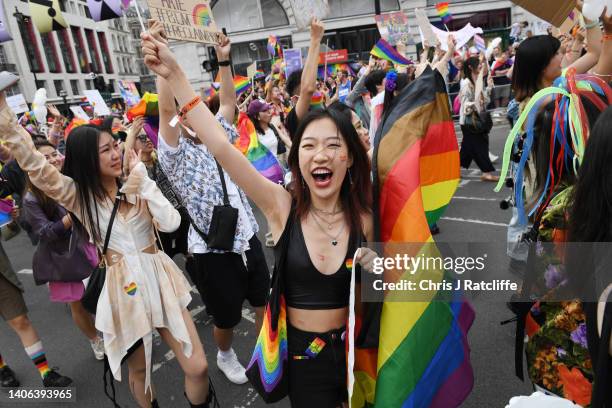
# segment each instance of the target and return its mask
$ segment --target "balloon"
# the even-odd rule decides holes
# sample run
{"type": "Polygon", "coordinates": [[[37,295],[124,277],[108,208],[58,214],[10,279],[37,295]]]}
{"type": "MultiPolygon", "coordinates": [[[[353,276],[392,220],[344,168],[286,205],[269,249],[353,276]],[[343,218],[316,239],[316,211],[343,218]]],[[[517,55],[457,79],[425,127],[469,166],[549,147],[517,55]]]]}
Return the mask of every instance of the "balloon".
{"type": "Polygon", "coordinates": [[[605,7],[607,7],[607,11],[606,13],[609,17],[612,13],[612,0],[585,0],[583,7],[583,14],[585,18],[591,21],[597,21],[601,16],[603,12],[605,7]]]}
{"type": "Polygon", "coordinates": [[[35,92],[32,105],[35,118],[38,123],[42,124],[46,123],[47,111],[46,103],[47,97],[46,89],[40,88],[35,92]]]}

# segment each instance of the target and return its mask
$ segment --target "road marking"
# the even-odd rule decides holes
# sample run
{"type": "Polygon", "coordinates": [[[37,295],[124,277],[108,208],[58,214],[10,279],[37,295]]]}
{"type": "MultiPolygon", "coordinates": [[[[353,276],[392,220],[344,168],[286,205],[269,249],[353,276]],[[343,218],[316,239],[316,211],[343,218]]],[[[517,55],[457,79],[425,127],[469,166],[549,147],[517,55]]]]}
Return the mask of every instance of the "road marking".
{"type": "Polygon", "coordinates": [[[471,180],[463,179],[461,179],[459,184],[458,187],[459,188],[466,186],[471,180]]]}
{"type": "Polygon", "coordinates": [[[19,271],[16,273],[21,274],[31,274],[29,275],[33,274],[33,270],[31,269],[23,269],[19,271]]]}
{"type": "Polygon", "coordinates": [[[495,222],[478,220],[474,219],[468,219],[452,217],[443,217],[440,219],[445,220],[463,222],[472,223],[495,226],[506,227],[509,225],[505,223],[499,223],[495,222]]]}
{"type": "Polygon", "coordinates": [[[487,201],[499,201],[499,199],[493,198],[474,197],[456,196],[454,196],[453,199],[468,200],[487,201]]]}

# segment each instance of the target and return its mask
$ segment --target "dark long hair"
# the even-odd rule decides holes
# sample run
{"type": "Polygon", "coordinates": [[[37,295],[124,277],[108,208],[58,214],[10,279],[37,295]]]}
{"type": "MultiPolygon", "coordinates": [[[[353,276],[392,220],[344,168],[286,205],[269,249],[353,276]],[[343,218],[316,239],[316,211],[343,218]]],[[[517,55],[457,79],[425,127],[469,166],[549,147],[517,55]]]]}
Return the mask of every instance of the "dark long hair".
{"type": "Polygon", "coordinates": [[[108,198],[100,177],[99,146],[99,142],[102,131],[94,126],[85,125],[76,128],[71,131],[67,139],[63,172],[67,176],[74,180],[77,192],[77,198],[80,208],[79,216],[95,243],[101,243],[101,235],[99,225],[99,216],[96,202],[105,202],[108,198]]]}
{"type": "Polygon", "coordinates": [[[570,242],[605,242],[612,241],[612,159],[612,141],[608,130],[612,128],[612,107],[608,107],[599,117],[592,130],[585,149],[583,160],[578,173],[578,179],[572,195],[570,210],[569,237],[570,242]]]}
{"type": "MultiPolygon", "coordinates": [[[[57,203],[38,188],[32,183],[29,177],[26,172],[26,190],[32,193],[41,209],[48,219],[52,219],[57,211],[57,203]]],[[[37,150],[41,147],[45,146],[53,148],[55,151],[56,147],[46,140],[38,140],[33,143],[37,150]]]]}
{"type": "Polygon", "coordinates": [[[349,169],[351,175],[352,183],[347,175],[343,181],[340,194],[340,200],[345,213],[345,219],[353,233],[363,233],[362,216],[371,212],[372,200],[372,188],[370,176],[370,164],[367,154],[351,121],[346,114],[332,109],[320,109],[309,112],[301,122],[298,128],[291,147],[288,158],[288,163],[293,176],[293,195],[296,202],[296,215],[298,219],[305,217],[309,212],[311,203],[310,192],[307,185],[303,184],[303,177],[300,170],[299,155],[299,147],[305,130],[314,122],[327,118],[333,121],[347,146],[349,154],[353,161],[352,165],[349,169]]]}
{"type": "Polygon", "coordinates": [[[478,57],[471,57],[464,61],[462,71],[463,77],[468,79],[472,84],[473,85],[475,85],[472,76],[472,71],[477,70],[480,64],[480,61],[478,57]]]}
{"type": "Polygon", "coordinates": [[[520,102],[532,96],[540,90],[542,73],[557,53],[561,44],[557,38],[547,35],[541,35],[528,38],[522,42],[516,50],[515,60],[512,78],[512,88],[514,91],[516,100],[520,102]]]}

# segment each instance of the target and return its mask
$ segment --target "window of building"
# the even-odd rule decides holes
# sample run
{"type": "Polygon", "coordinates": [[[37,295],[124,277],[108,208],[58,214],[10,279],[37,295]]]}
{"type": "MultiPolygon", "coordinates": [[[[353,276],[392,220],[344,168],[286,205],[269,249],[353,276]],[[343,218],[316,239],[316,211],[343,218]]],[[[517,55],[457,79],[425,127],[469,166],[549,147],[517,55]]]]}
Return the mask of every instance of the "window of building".
{"type": "Polygon", "coordinates": [[[78,80],[70,80],[70,82],[72,93],[75,96],[80,95],[79,82],[78,80]]]}
{"type": "Polygon", "coordinates": [[[43,88],[47,89],[46,81],[44,80],[36,80],[35,83],[36,89],[40,89],[43,88]]]}
{"type": "Polygon", "coordinates": [[[22,42],[26,52],[31,72],[42,72],[43,65],[36,38],[31,20],[26,21],[18,21],[18,24],[22,40],[22,42]]]}
{"type": "Polygon", "coordinates": [[[228,32],[235,32],[272,27],[285,26],[289,24],[288,18],[282,6],[278,0],[225,0],[216,2],[213,8],[215,19],[218,27],[226,28],[228,32]]]}
{"type": "Polygon", "coordinates": [[[57,51],[55,39],[53,35],[53,31],[48,33],[40,35],[44,53],[45,53],[47,63],[50,73],[57,73],[61,72],[60,62],[57,51]]]}
{"type": "Polygon", "coordinates": [[[95,89],[93,84],[93,80],[89,79],[86,79],[85,82],[85,86],[87,90],[90,90],[95,89]]]}
{"type": "Polygon", "coordinates": [[[55,80],[53,81],[57,96],[60,96],[61,91],[65,90],[64,89],[64,85],[63,80],[55,80]]]}
{"type": "MultiPolygon", "coordinates": [[[[331,11],[327,18],[335,18],[375,13],[375,6],[373,1],[369,0],[329,0],[329,5],[331,11]]],[[[382,13],[383,12],[400,10],[398,0],[380,0],[382,13]]]]}
{"type": "Polygon", "coordinates": [[[102,68],[99,54],[98,49],[93,31],[89,29],[85,29],[85,33],[87,40],[88,45],[90,54],[92,57],[92,68],[94,73],[100,73],[102,68]]]}
{"type": "Polygon", "coordinates": [[[98,32],[98,41],[100,45],[102,54],[102,58],[104,65],[106,73],[114,73],[113,68],[109,50],[105,34],[104,32],[98,32]]]}
{"type": "Polygon", "coordinates": [[[108,88],[109,92],[111,92],[111,93],[115,92],[115,80],[113,79],[109,79],[108,88]]]}
{"type": "Polygon", "coordinates": [[[76,65],[74,61],[74,54],[72,51],[72,47],[70,43],[70,36],[68,33],[68,29],[64,28],[65,29],[57,31],[57,38],[59,42],[59,49],[62,54],[62,58],[64,61],[64,67],[66,70],[66,72],[72,73],[76,72],[76,65]]]}
{"type": "Polygon", "coordinates": [[[87,73],[91,72],[89,61],[86,53],[84,44],[80,29],[79,27],[71,26],[71,30],[77,56],[79,61],[79,65],[82,73],[87,73]]]}

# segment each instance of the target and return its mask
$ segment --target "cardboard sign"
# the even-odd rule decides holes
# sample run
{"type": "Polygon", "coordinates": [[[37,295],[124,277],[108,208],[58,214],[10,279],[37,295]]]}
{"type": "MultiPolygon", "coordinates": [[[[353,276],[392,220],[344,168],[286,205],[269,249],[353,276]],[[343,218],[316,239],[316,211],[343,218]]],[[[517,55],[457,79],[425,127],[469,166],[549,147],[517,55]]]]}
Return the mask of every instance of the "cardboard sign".
{"type": "Polygon", "coordinates": [[[119,87],[121,96],[129,107],[133,106],[137,104],[140,100],[140,96],[138,91],[133,81],[126,81],[118,80],[119,87]]]}
{"type": "Polygon", "coordinates": [[[579,24],[581,14],[578,9],[574,8],[570,13],[564,22],[558,27],[560,32],[563,33],[569,33],[572,28],[577,24],[579,24]]]}
{"type": "Polygon", "coordinates": [[[110,115],[111,112],[103,98],[98,90],[84,90],[83,92],[84,96],[88,99],[89,103],[93,106],[95,115],[98,116],[103,116],[110,115]]]}
{"type": "Polygon", "coordinates": [[[257,71],[257,63],[255,60],[252,64],[247,67],[247,76],[252,79],[256,75],[257,71]]]}
{"type": "Polygon", "coordinates": [[[330,10],[327,0],[291,0],[291,3],[298,30],[304,30],[308,28],[313,17],[323,20],[329,14],[330,10]]]}
{"type": "Polygon", "coordinates": [[[431,27],[432,27],[426,14],[423,10],[419,9],[415,9],[415,13],[421,36],[422,42],[432,47],[437,45],[439,42],[438,37],[434,33],[431,27]]]}
{"type": "Polygon", "coordinates": [[[78,105],[74,105],[69,107],[75,117],[88,121],[90,120],[90,118],[88,114],[84,111],[82,107],[78,105]]]}
{"type": "Polygon", "coordinates": [[[324,52],[320,53],[319,58],[319,64],[322,65],[326,63],[329,64],[348,61],[348,49],[342,49],[340,50],[336,50],[328,52],[324,52]]]}
{"type": "Polygon", "coordinates": [[[159,21],[163,24],[166,35],[170,39],[211,44],[217,44],[221,34],[218,29],[214,20],[209,0],[147,0],[152,19],[159,21]]]}
{"type": "Polygon", "coordinates": [[[384,39],[390,44],[394,46],[399,42],[405,44],[409,44],[411,40],[411,35],[408,23],[408,17],[401,11],[380,15],[376,15],[375,19],[380,35],[384,39]]]}
{"type": "Polygon", "coordinates": [[[300,48],[295,48],[291,49],[285,49],[283,53],[286,66],[285,70],[286,78],[288,78],[291,73],[297,71],[302,68],[302,56],[300,48]]]}
{"type": "Polygon", "coordinates": [[[15,114],[20,114],[29,111],[28,105],[22,93],[17,95],[11,96],[6,97],[7,104],[15,114]]]}
{"type": "Polygon", "coordinates": [[[561,26],[567,18],[570,13],[574,8],[576,3],[575,0],[513,0],[511,1],[533,14],[557,27],[561,26]]]}
{"type": "Polygon", "coordinates": [[[459,49],[465,45],[471,40],[474,35],[479,34],[483,34],[483,30],[479,27],[475,28],[469,23],[458,31],[452,31],[450,32],[439,29],[432,25],[431,29],[438,39],[440,43],[440,48],[445,51],[449,50],[448,49],[448,36],[452,34],[456,42],[456,48],[459,49]]]}

